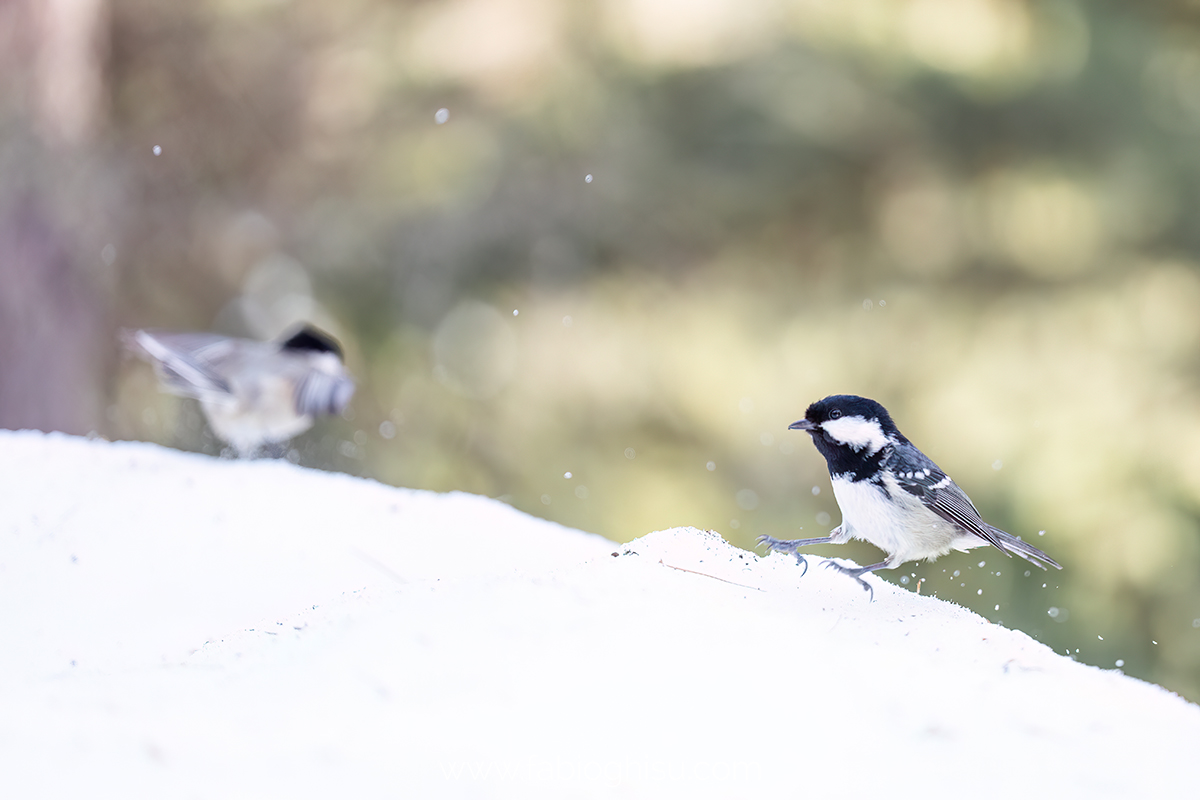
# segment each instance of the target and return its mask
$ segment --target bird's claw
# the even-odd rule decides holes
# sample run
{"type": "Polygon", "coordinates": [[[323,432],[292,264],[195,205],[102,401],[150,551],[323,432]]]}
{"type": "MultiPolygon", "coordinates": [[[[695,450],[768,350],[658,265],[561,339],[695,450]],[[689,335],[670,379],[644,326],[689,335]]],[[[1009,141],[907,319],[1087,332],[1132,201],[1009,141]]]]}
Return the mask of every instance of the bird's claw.
{"type": "Polygon", "coordinates": [[[797,551],[797,545],[789,541],[779,540],[767,535],[761,535],[756,541],[757,546],[766,545],[768,552],[790,553],[794,555],[798,564],[803,567],[801,578],[807,573],[808,565],[807,561],[804,555],[797,551]]]}
{"type": "Polygon", "coordinates": [[[856,569],[845,567],[831,560],[824,561],[825,568],[832,568],[841,573],[849,576],[856,580],[860,585],[865,590],[869,593],[870,601],[873,602],[873,587],[862,578],[862,572],[856,569]]]}
{"type": "Polygon", "coordinates": [[[756,543],[758,545],[766,545],[769,552],[792,553],[795,557],[798,564],[804,568],[801,574],[802,578],[806,573],[808,568],[808,564],[804,555],[798,552],[796,543],[783,540],[779,540],[767,535],[758,536],[756,543]]]}
{"type": "Polygon", "coordinates": [[[757,546],[765,545],[769,551],[784,553],[795,553],[798,545],[794,542],[785,540],[779,540],[767,535],[763,535],[757,538],[757,546]]]}

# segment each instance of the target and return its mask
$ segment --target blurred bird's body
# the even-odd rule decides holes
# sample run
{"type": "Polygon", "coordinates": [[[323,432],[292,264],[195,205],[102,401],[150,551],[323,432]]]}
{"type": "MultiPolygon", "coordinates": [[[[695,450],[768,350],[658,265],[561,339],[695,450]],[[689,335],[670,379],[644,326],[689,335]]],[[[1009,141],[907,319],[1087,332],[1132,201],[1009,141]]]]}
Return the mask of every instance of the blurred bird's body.
{"type": "Polygon", "coordinates": [[[124,332],[125,346],[154,365],[162,388],[170,393],[197,399],[213,433],[243,456],[253,455],[265,446],[282,443],[310,428],[318,416],[340,414],[348,404],[356,387],[343,366],[340,347],[331,337],[308,325],[284,340],[263,342],[231,338],[209,333],[182,333],[151,330],[124,332]]]}

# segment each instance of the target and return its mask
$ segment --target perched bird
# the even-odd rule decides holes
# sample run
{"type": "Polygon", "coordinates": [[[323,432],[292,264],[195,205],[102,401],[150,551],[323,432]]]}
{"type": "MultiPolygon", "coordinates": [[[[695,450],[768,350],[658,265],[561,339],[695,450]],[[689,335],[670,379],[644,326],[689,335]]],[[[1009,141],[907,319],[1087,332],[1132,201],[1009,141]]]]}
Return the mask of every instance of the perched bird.
{"type": "Polygon", "coordinates": [[[338,414],[346,408],[355,390],[355,384],[344,368],[341,348],[333,338],[308,324],[278,341],[261,342],[206,333],[181,333],[152,330],[122,331],[125,346],[154,365],[163,390],[180,396],[196,398],[215,436],[234,447],[241,457],[253,455],[266,445],[279,445],[311,427],[316,416],[338,414]]]}
{"type": "Polygon", "coordinates": [[[874,570],[895,568],[908,561],[926,559],[931,561],[954,550],[963,550],[991,544],[1010,557],[1014,552],[1042,569],[1062,567],[1039,549],[985,522],[964,491],[899,431],[885,408],[874,400],[852,395],[832,395],[809,405],[804,418],[790,425],[788,429],[809,432],[818,451],[826,458],[834,493],[844,519],[827,537],[782,541],[765,535],[758,540],[772,551],[794,554],[807,570],[807,563],[797,548],[817,544],[842,544],[854,538],[867,541],[884,551],[888,559],[865,567],[847,568],[830,561],[825,564],[856,579],[866,590],[872,591],[862,576],[874,570]]]}

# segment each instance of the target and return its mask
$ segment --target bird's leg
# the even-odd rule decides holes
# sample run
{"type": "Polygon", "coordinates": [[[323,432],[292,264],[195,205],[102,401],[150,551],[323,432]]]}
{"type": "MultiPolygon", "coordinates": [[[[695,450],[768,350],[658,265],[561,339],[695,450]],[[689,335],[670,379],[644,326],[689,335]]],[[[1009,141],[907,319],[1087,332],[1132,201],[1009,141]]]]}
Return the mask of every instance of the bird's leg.
{"type": "Polygon", "coordinates": [[[282,459],[287,454],[289,442],[286,441],[282,442],[269,442],[262,444],[255,455],[267,459],[282,459]]]}
{"type": "Polygon", "coordinates": [[[873,601],[873,589],[861,576],[867,573],[890,566],[888,561],[880,562],[869,566],[853,568],[845,567],[833,561],[825,561],[825,568],[832,568],[841,573],[849,576],[855,579],[863,588],[869,592],[871,600],[873,601]]]}
{"type": "Polygon", "coordinates": [[[769,551],[794,554],[798,563],[804,567],[803,577],[807,570],[807,561],[801,553],[797,552],[798,548],[810,545],[832,543],[834,536],[807,539],[787,540],[780,540],[764,535],[758,538],[757,544],[766,545],[769,551]]]}

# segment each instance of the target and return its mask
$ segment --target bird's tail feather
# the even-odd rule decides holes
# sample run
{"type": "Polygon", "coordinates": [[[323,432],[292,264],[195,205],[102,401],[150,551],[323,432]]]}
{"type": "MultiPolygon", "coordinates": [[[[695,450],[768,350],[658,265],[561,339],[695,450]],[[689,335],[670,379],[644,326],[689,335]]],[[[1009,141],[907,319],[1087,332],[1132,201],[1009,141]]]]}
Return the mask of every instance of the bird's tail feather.
{"type": "Polygon", "coordinates": [[[231,391],[229,385],[194,356],[187,347],[173,346],[172,339],[179,340],[179,335],[155,335],[145,330],[123,330],[120,335],[126,348],[152,362],[156,368],[165,389],[176,394],[197,399],[203,399],[218,395],[228,395],[231,391]]]}
{"type": "Polygon", "coordinates": [[[1062,569],[1061,565],[1039,549],[1004,531],[989,525],[988,527],[998,540],[1003,543],[1005,549],[1012,551],[1044,570],[1050,567],[1062,569]]]}

